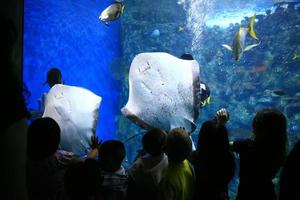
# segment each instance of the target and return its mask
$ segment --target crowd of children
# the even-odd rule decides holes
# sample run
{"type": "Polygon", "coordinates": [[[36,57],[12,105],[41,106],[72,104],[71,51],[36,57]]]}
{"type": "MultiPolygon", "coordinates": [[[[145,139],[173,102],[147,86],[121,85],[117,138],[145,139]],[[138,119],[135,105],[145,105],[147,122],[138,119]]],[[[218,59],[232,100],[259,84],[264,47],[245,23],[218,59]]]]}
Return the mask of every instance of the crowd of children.
{"type": "Polygon", "coordinates": [[[95,136],[91,138],[91,153],[84,159],[78,159],[71,152],[67,152],[59,148],[61,130],[56,121],[50,118],[38,118],[27,127],[26,121],[28,114],[25,104],[22,85],[13,74],[14,65],[11,57],[16,36],[16,32],[7,20],[1,18],[0,23],[5,31],[1,31],[0,44],[1,78],[0,86],[5,95],[3,108],[5,117],[1,124],[1,152],[3,156],[0,170],[1,174],[1,199],[78,200],[92,199],[97,200],[157,199],[162,200],[228,200],[228,183],[232,179],[235,169],[233,151],[240,156],[239,186],[236,200],[296,200],[300,199],[300,190],[298,182],[300,177],[300,142],[298,142],[286,158],[287,128],[287,120],[282,113],[274,109],[262,109],[255,116],[253,120],[253,136],[246,140],[229,142],[226,124],[229,118],[228,112],[224,109],[218,111],[215,118],[203,123],[199,134],[196,151],[192,152],[192,142],[188,134],[184,129],[176,128],[167,133],[159,129],[153,129],[144,134],[142,142],[145,154],[140,156],[127,170],[121,165],[126,155],[124,144],[119,140],[99,141],[95,136]],[[281,168],[278,196],[272,181],[281,168]]]}
{"type": "Polygon", "coordinates": [[[28,129],[27,167],[29,199],[104,199],[111,200],[148,199],[171,200],[229,200],[228,185],[234,174],[235,169],[234,152],[240,155],[240,170],[237,200],[259,199],[270,200],[277,199],[273,181],[280,168],[284,165],[280,185],[279,200],[292,199],[289,195],[299,195],[293,182],[299,175],[296,164],[299,159],[299,144],[297,144],[285,163],[287,135],[287,122],[285,116],[280,112],[274,109],[263,109],[257,113],[253,120],[253,136],[246,140],[229,142],[226,126],[229,116],[225,108],[217,112],[215,118],[203,123],[200,131],[196,150],[192,152],[192,142],[187,132],[181,128],[176,128],[167,133],[163,130],[155,128],[143,134],[142,142],[144,154],[140,155],[128,169],[123,168],[122,163],[126,155],[124,144],[117,140],[99,141],[97,137],[91,137],[91,153],[83,160],[74,157],[72,153],[57,149],[59,145],[60,128],[52,118],[40,118],[31,123],[28,129]]]}

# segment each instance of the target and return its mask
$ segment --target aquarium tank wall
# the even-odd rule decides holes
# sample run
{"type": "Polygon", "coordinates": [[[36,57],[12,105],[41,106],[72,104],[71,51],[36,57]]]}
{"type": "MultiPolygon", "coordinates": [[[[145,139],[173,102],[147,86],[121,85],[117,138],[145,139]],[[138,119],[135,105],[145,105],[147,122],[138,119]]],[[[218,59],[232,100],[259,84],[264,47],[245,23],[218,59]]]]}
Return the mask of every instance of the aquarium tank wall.
{"type": "MultiPolygon", "coordinates": [[[[24,80],[31,94],[28,104],[31,109],[38,109],[37,100],[43,92],[49,90],[44,84],[46,70],[53,66],[61,67],[63,74],[63,78],[67,84],[81,86],[89,89],[104,98],[99,115],[99,136],[106,138],[117,138],[125,143],[127,152],[126,166],[131,165],[141,147],[141,138],[145,131],[121,114],[120,109],[127,103],[129,91],[128,75],[131,62],[136,55],[143,52],[166,52],[178,57],[184,53],[192,54],[195,60],[199,61],[200,69],[200,79],[208,85],[211,91],[211,103],[200,110],[200,115],[196,124],[197,128],[191,135],[195,143],[201,124],[206,120],[213,118],[217,110],[223,107],[229,111],[230,115],[228,126],[230,139],[241,139],[251,136],[251,130],[252,120],[256,112],[262,108],[273,107],[283,112],[288,119],[288,133],[289,149],[300,137],[300,4],[296,1],[251,0],[246,2],[242,0],[163,0],[159,1],[145,0],[137,0],[123,1],[125,8],[119,19],[106,26],[98,20],[99,13],[113,1],[94,0],[84,1],[75,0],[69,1],[25,1],[24,58],[24,80]],[[245,45],[255,45],[240,56],[238,60],[234,59],[234,53],[225,48],[225,44],[232,45],[235,33],[242,27],[249,27],[250,18],[256,14],[254,26],[257,40],[248,35],[245,39],[245,45]]],[[[236,177],[232,182],[230,188],[230,196],[234,198],[238,181],[236,177]]]]}

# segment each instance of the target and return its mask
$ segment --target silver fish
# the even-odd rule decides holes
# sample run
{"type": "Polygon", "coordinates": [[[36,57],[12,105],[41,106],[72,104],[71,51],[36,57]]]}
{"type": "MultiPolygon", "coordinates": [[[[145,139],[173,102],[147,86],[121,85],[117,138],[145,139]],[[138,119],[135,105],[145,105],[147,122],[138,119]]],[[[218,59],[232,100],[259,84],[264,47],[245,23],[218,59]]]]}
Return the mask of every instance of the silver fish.
{"type": "Polygon", "coordinates": [[[248,51],[257,46],[261,43],[257,43],[245,46],[245,43],[246,35],[249,33],[250,36],[256,40],[258,40],[258,39],[254,30],[255,15],[252,17],[251,18],[249,24],[247,28],[243,27],[240,27],[238,31],[236,33],[233,40],[232,46],[226,44],[222,44],[223,47],[233,52],[234,59],[237,61],[240,59],[243,53],[244,52],[248,51]]]}

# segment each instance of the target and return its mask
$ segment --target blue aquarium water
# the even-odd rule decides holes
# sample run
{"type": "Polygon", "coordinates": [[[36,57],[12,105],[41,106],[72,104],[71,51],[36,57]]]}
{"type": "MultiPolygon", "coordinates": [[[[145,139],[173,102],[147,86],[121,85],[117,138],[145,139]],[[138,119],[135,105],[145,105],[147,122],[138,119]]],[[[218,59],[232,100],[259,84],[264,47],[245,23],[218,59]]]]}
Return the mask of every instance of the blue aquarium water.
{"type": "MultiPolygon", "coordinates": [[[[122,78],[122,85],[120,101],[123,106],[127,101],[128,95],[128,79],[126,75],[130,62],[136,54],[143,52],[162,51],[178,56],[184,53],[191,53],[200,65],[200,79],[207,83],[211,90],[211,104],[203,108],[197,123],[197,130],[191,135],[195,141],[202,121],[212,118],[217,110],[224,106],[230,113],[230,120],[228,124],[231,139],[245,138],[251,134],[251,122],[256,112],[260,109],[266,107],[274,107],[285,113],[289,121],[289,143],[291,147],[299,137],[300,117],[300,56],[300,14],[299,3],[284,3],[284,1],[258,0],[245,1],[239,0],[223,0],[219,1],[205,0],[163,0],[158,2],[149,0],[132,0],[125,2],[126,11],[121,18],[122,58],[124,74],[122,78]],[[256,13],[256,18],[254,26],[260,45],[243,54],[239,61],[235,61],[231,52],[224,48],[222,44],[232,44],[233,37],[240,26],[247,27],[250,19],[256,13]]],[[[131,140],[127,141],[131,156],[140,146],[140,134],[142,130],[121,115],[117,119],[117,135],[124,140],[132,135],[131,140]]],[[[256,41],[248,36],[245,44],[252,44],[256,41]]],[[[116,74],[118,69],[114,69],[116,74]]]]}
{"type": "MultiPolygon", "coordinates": [[[[38,109],[37,101],[41,94],[49,89],[44,83],[47,69],[55,66],[61,68],[66,84],[85,87],[103,97],[100,113],[99,126],[98,130],[102,138],[111,138],[116,137],[125,143],[127,152],[126,164],[130,165],[135,158],[137,150],[141,149],[141,138],[144,131],[121,114],[120,109],[127,103],[129,90],[128,85],[128,75],[130,63],[136,54],[144,52],[166,52],[176,56],[189,52],[200,64],[200,79],[208,84],[211,90],[211,104],[201,109],[196,129],[192,135],[195,142],[202,122],[213,117],[218,109],[225,107],[231,115],[228,124],[230,139],[245,138],[251,136],[251,123],[256,112],[262,108],[269,107],[274,107],[283,112],[288,118],[289,147],[291,148],[300,137],[300,6],[294,1],[251,0],[247,1],[241,0],[132,0],[124,1],[125,11],[118,20],[106,26],[98,20],[99,13],[113,1],[99,0],[88,0],[84,1],[76,0],[63,1],[53,0],[25,0],[24,64],[24,80],[31,93],[28,106],[33,109],[38,109]],[[247,27],[250,19],[256,13],[254,28],[260,44],[249,51],[245,52],[238,61],[234,60],[231,52],[224,48],[221,44],[227,44],[231,45],[234,35],[240,26],[247,27]]],[[[234,197],[238,181],[235,177],[231,184],[230,195],[234,197]]],[[[252,44],[256,41],[247,35],[246,44],[252,44]]]]}
{"type": "MultiPolygon", "coordinates": [[[[121,18],[121,22],[123,62],[122,69],[127,68],[135,55],[142,52],[167,52],[176,56],[186,53],[191,53],[200,65],[200,79],[207,83],[211,90],[211,104],[203,108],[197,123],[197,128],[192,135],[195,143],[202,122],[213,117],[218,109],[225,107],[231,115],[228,124],[230,140],[250,137],[252,120],[258,110],[267,107],[274,107],[283,112],[287,116],[289,124],[288,128],[289,148],[291,148],[300,137],[300,11],[299,4],[287,3],[269,0],[188,0],[163,0],[159,1],[145,0],[132,0],[125,1],[126,11],[121,18]],[[256,13],[256,21],[254,26],[260,45],[243,54],[239,61],[235,61],[231,52],[224,48],[222,44],[231,44],[234,36],[240,26],[247,27],[250,19],[256,13]]],[[[144,131],[131,122],[121,115],[117,117],[117,136],[126,142],[129,162],[135,157],[137,150],[141,148],[141,135],[144,131]]],[[[128,95],[128,80],[126,74],[128,70],[124,70],[125,74],[122,79],[122,90],[120,102],[123,106],[127,101],[128,95]]],[[[230,194],[232,198],[235,196],[238,179],[234,178],[230,187],[230,194]]],[[[256,40],[248,36],[245,44],[253,44],[256,40]]]]}
{"type": "Polygon", "coordinates": [[[38,102],[43,93],[49,91],[49,86],[45,84],[47,70],[53,67],[57,67],[61,70],[65,84],[87,88],[96,94],[102,97],[102,101],[99,116],[99,122],[97,132],[103,139],[115,138],[115,117],[119,110],[120,83],[112,77],[109,67],[114,58],[119,56],[121,52],[120,43],[120,25],[119,20],[107,27],[100,22],[98,18],[102,10],[111,3],[107,0],[89,0],[85,1],[73,0],[62,1],[52,0],[25,0],[24,7],[24,65],[23,69],[24,77],[24,81],[29,90],[30,94],[28,101],[28,108],[36,111],[39,107],[38,102]]]}

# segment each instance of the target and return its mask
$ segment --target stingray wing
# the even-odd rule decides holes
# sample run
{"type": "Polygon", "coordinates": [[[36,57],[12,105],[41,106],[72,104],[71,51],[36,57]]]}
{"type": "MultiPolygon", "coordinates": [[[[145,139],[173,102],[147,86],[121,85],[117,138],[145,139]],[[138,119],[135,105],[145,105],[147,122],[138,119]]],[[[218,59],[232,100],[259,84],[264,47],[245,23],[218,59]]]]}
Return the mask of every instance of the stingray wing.
{"type": "Polygon", "coordinates": [[[53,86],[49,92],[46,97],[45,106],[45,111],[42,117],[50,117],[54,119],[59,125],[61,130],[61,140],[60,144],[62,149],[69,151],[71,151],[75,154],[81,156],[86,154],[88,150],[89,146],[90,138],[95,132],[97,126],[99,106],[100,106],[101,98],[90,91],[86,89],[78,87],[56,84],[58,85],[53,86]]]}
{"type": "Polygon", "coordinates": [[[193,131],[194,127],[193,125],[199,114],[200,99],[198,95],[200,90],[199,69],[198,63],[194,60],[191,61],[183,60],[166,53],[161,53],[142,53],[137,55],[133,60],[130,68],[129,77],[129,98],[127,103],[122,109],[122,113],[127,117],[140,126],[147,129],[153,127],[161,128],[168,131],[175,126],[185,127],[189,132],[193,131]]]}

